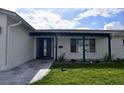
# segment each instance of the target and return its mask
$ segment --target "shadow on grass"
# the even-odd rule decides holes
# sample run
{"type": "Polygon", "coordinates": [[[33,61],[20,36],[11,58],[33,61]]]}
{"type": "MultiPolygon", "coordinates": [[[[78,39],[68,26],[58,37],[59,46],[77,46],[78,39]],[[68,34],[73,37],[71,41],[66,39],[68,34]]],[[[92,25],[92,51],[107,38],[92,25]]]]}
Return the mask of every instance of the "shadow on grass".
{"type": "Polygon", "coordinates": [[[91,68],[102,69],[100,68],[105,69],[103,68],[107,69],[105,68],[111,68],[124,69],[124,62],[118,62],[120,63],[113,62],[115,63],[106,63],[102,64],[96,63],[91,64],[89,63],[61,63],[63,64],[59,63],[53,63],[52,67],[51,68],[51,69],[60,68],[74,69],[77,68],[91,68]]]}

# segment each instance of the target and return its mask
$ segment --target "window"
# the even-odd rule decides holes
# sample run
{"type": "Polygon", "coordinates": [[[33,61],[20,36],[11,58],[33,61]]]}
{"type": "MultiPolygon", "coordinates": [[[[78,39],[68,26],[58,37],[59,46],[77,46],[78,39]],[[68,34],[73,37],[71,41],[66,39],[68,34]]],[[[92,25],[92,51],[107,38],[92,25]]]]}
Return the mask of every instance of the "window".
{"type": "MultiPolygon", "coordinates": [[[[71,39],[70,44],[70,46],[71,52],[75,53],[79,52],[77,53],[83,53],[83,40],[81,39],[71,39]]],[[[85,42],[85,48],[86,52],[94,53],[96,51],[95,40],[96,39],[86,39],[85,42]]]]}
{"type": "Polygon", "coordinates": [[[77,52],[82,53],[83,53],[83,40],[82,39],[78,39],[77,42],[77,52]]]}
{"type": "Polygon", "coordinates": [[[95,39],[89,39],[89,52],[93,53],[94,52],[96,51],[95,46],[95,39]]]}
{"type": "Polygon", "coordinates": [[[76,39],[71,39],[70,44],[71,49],[70,47],[71,51],[72,52],[77,52],[76,39]]]}

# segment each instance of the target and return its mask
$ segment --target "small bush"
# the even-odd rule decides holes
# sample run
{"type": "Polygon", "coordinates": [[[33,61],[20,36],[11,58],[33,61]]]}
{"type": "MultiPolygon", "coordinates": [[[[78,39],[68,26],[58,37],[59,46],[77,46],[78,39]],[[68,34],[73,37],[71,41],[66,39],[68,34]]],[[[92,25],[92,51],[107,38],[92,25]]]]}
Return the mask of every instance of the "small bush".
{"type": "Polygon", "coordinates": [[[104,59],[104,61],[111,62],[112,62],[112,58],[113,56],[110,57],[108,54],[105,54],[104,59]]]}
{"type": "Polygon", "coordinates": [[[61,64],[61,71],[66,71],[64,68],[63,64],[65,61],[65,53],[61,54],[58,59],[58,60],[61,64]]]}
{"type": "Polygon", "coordinates": [[[118,59],[113,60],[113,62],[124,62],[124,59],[120,58],[116,58],[118,59]]]}
{"type": "Polygon", "coordinates": [[[75,63],[77,61],[74,59],[69,60],[73,63],[75,63]]]}
{"type": "Polygon", "coordinates": [[[58,59],[59,62],[62,63],[65,61],[65,54],[64,53],[60,55],[58,59]]]}
{"type": "Polygon", "coordinates": [[[95,62],[96,63],[100,63],[100,60],[96,59],[95,62]]]}

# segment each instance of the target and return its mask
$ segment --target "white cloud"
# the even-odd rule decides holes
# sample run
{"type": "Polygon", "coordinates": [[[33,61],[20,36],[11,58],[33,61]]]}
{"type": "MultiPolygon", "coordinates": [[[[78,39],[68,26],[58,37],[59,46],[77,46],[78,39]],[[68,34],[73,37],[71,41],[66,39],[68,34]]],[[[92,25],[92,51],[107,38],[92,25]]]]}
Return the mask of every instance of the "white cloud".
{"type": "Polygon", "coordinates": [[[74,29],[83,29],[87,30],[91,28],[83,27],[79,27],[74,29]]]}
{"type": "Polygon", "coordinates": [[[49,11],[41,10],[33,10],[33,12],[27,13],[20,13],[19,15],[21,16],[29,23],[34,27],[37,29],[46,28],[57,28],[55,29],[59,28],[61,29],[64,28],[72,28],[77,27],[75,26],[79,23],[76,21],[64,19],[62,19],[62,17],[58,14],[53,13],[49,11]]]}
{"type": "Polygon", "coordinates": [[[96,22],[92,22],[91,24],[94,25],[96,25],[96,22]]]}
{"type": "Polygon", "coordinates": [[[74,19],[76,20],[80,20],[87,17],[92,16],[99,16],[106,17],[110,17],[115,14],[120,13],[118,12],[124,11],[124,9],[119,9],[118,7],[118,9],[104,8],[98,8],[94,9],[87,9],[87,10],[82,12],[82,13],[79,14],[77,18],[74,19]]]}
{"type": "Polygon", "coordinates": [[[104,27],[105,30],[124,30],[124,26],[119,23],[121,22],[110,22],[112,23],[105,24],[104,27]]]}

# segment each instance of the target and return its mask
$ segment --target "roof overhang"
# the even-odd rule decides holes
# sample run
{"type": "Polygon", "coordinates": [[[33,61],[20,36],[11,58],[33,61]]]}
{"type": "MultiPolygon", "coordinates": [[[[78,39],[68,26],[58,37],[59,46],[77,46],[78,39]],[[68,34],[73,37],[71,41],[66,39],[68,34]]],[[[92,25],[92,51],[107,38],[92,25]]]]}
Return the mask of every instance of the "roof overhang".
{"type": "Polygon", "coordinates": [[[9,17],[13,19],[14,20],[19,21],[17,22],[22,21],[22,25],[24,25],[24,26],[29,28],[31,32],[32,31],[35,31],[35,29],[28,23],[22,18],[18,15],[14,16],[10,15],[6,15],[9,17]]]}
{"type": "MultiPolygon", "coordinates": [[[[55,35],[60,36],[96,36],[105,37],[110,35],[111,33],[109,32],[95,31],[85,31],[79,30],[81,31],[77,30],[70,30],[72,31],[64,30],[47,30],[49,31],[44,31],[30,32],[31,37],[32,36],[57,36],[55,35]]],[[[117,33],[118,32],[113,32],[113,33],[117,33]]]]}
{"type": "Polygon", "coordinates": [[[41,29],[43,30],[38,30],[35,32],[54,32],[59,33],[57,32],[68,33],[66,32],[73,33],[73,32],[76,33],[118,33],[123,32],[124,34],[124,30],[96,30],[88,29],[90,30],[84,29],[41,29]]]}
{"type": "Polygon", "coordinates": [[[28,23],[21,17],[16,13],[5,9],[0,8],[0,13],[6,14],[7,16],[17,21],[22,21],[22,24],[27,27],[32,31],[35,31],[35,29],[28,23]]]}

